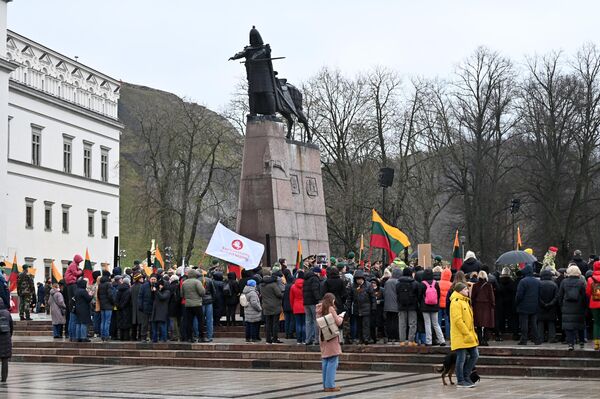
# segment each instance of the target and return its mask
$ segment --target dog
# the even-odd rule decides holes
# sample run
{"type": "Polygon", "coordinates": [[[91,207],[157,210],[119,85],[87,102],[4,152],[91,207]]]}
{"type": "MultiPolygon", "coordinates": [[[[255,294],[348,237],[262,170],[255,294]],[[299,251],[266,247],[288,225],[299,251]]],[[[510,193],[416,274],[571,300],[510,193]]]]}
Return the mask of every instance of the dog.
{"type": "MultiPolygon", "coordinates": [[[[441,374],[442,381],[444,386],[447,386],[446,377],[447,376],[449,381],[452,386],[455,383],[452,380],[452,376],[455,372],[455,368],[456,364],[457,356],[455,352],[449,352],[445,357],[442,365],[435,368],[435,371],[441,374]]],[[[476,369],[473,370],[470,376],[470,380],[474,383],[477,383],[480,379],[476,369]]]]}

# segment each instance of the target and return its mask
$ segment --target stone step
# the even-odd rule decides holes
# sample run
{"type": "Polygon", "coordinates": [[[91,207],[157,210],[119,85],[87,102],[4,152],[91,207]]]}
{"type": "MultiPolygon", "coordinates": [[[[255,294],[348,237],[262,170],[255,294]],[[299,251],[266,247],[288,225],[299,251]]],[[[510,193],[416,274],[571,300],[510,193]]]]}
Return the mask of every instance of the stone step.
{"type": "MultiPolygon", "coordinates": [[[[108,356],[59,355],[22,354],[14,353],[11,361],[45,363],[63,363],[121,365],[195,367],[258,369],[303,369],[318,370],[321,366],[321,359],[315,360],[285,359],[276,358],[266,359],[249,359],[237,358],[233,359],[208,357],[148,357],[108,356]]],[[[481,363],[476,366],[480,375],[546,377],[580,378],[590,376],[597,372],[597,368],[532,366],[520,366],[516,367],[512,364],[502,365],[488,365],[481,363]]],[[[342,359],[339,370],[366,371],[407,372],[431,373],[437,364],[417,363],[365,362],[349,361],[342,359]]]]}

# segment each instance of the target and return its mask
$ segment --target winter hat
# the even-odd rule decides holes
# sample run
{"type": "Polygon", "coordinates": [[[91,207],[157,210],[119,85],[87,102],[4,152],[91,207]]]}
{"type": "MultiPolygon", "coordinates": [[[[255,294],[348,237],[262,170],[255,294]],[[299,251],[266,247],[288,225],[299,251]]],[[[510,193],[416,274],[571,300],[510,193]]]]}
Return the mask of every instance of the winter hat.
{"type": "Polygon", "coordinates": [[[439,262],[442,261],[442,257],[438,255],[434,257],[434,259],[439,262]]]}
{"type": "Polygon", "coordinates": [[[443,270],[441,266],[437,266],[432,269],[433,273],[441,273],[442,271],[443,270]]]}
{"type": "Polygon", "coordinates": [[[256,287],[256,281],[252,279],[251,279],[247,281],[247,286],[254,287],[256,287]]]}
{"type": "Polygon", "coordinates": [[[272,267],[271,272],[274,273],[281,270],[281,264],[279,262],[275,262],[272,267]]]}
{"type": "Polygon", "coordinates": [[[386,268],[383,274],[383,278],[391,278],[392,275],[389,268],[386,268]]]}
{"type": "Polygon", "coordinates": [[[268,269],[263,269],[262,272],[263,277],[268,277],[272,275],[272,271],[268,269]]]}
{"type": "Polygon", "coordinates": [[[337,261],[337,259],[336,258],[332,256],[331,258],[330,256],[330,264],[332,265],[336,265],[337,261]]]}
{"type": "Polygon", "coordinates": [[[455,292],[459,292],[461,291],[465,288],[467,288],[467,285],[465,283],[459,282],[454,286],[454,290],[455,292]]]}
{"type": "Polygon", "coordinates": [[[582,254],[581,250],[575,250],[574,252],[574,256],[576,256],[581,257],[582,255],[582,254]]]}
{"type": "Polygon", "coordinates": [[[472,251],[467,251],[465,258],[465,260],[471,259],[472,258],[476,260],[477,259],[475,253],[472,251]]]}
{"type": "Polygon", "coordinates": [[[529,254],[532,255],[533,255],[534,252],[532,248],[528,248],[523,251],[529,254]]]}
{"type": "Polygon", "coordinates": [[[412,277],[412,270],[409,268],[407,267],[402,270],[402,276],[408,276],[412,277]]]}
{"type": "Polygon", "coordinates": [[[118,281],[123,279],[124,278],[120,275],[116,275],[112,278],[116,281],[118,281]]]}
{"type": "Polygon", "coordinates": [[[130,285],[131,281],[128,275],[127,277],[123,278],[123,284],[125,284],[130,285]]]}
{"type": "Polygon", "coordinates": [[[573,276],[577,277],[581,276],[581,270],[576,265],[572,265],[567,268],[566,275],[569,277],[573,276]]]}
{"type": "Polygon", "coordinates": [[[502,269],[501,276],[510,276],[511,272],[509,268],[507,267],[505,267],[502,269]]]}
{"type": "Polygon", "coordinates": [[[133,276],[133,280],[134,282],[137,281],[142,280],[143,277],[141,273],[135,273],[133,276]]]}
{"type": "Polygon", "coordinates": [[[312,270],[312,272],[318,275],[322,274],[321,273],[321,268],[319,267],[314,267],[312,270]]]}
{"type": "Polygon", "coordinates": [[[95,282],[100,275],[101,277],[101,271],[97,270],[92,272],[92,280],[95,282]]]}
{"type": "Polygon", "coordinates": [[[347,258],[350,259],[354,259],[355,255],[356,254],[352,251],[349,251],[347,255],[347,258]]]}
{"type": "Polygon", "coordinates": [[[169,283],[172,283],[176,281],[179,281],[179,277],[176,275],[174,275],[169,278],[169,283]]]}
{"type": "Polygon", "coordinates": [[[558,252],[558,248],[553,246],[552,246],[548,248],[548,251],[551,252],[556,253],[558,252]]]}
{"type": "Polygon", "coordinates": [[[488,275],[484,270],[480,271],[477,277],[482,280],[488,281],[488,275]]]}

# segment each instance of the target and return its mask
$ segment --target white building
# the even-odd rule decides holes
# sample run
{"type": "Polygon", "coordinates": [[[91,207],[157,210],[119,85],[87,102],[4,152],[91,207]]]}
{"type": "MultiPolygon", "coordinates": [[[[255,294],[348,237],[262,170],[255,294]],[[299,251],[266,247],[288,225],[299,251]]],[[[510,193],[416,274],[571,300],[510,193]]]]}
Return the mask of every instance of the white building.
{"type": "Polygon", "coordinates": [[[36,268],[36,281],[41,281],[50,275],[51,261],[64,270],[75,253],[84,256],[87,247],[96,269],[102,264],[113,264],[114,237],[119,235],[119,140],[122,127],[117,117],[120,82],[40,44],[6,29],[6,0],[0,0],[1,20],[0,55],[7,55],[0,63],[0,119],[8,120],[8,129],[0,129],[0,210],[0,256],[11,260],[16,252],[19,264],[29,264],[36,268]],[[15,68],[7,79],[6,74],[11,68],[15,68]]]}

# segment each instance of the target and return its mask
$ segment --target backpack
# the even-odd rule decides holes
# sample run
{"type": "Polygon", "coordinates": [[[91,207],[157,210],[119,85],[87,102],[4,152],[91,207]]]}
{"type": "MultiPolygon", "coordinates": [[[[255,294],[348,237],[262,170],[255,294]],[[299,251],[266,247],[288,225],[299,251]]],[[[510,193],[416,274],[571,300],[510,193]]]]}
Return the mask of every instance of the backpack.
{"type": "Polygon", "coordinates": [[[246,294],[242,293],[240,296],[239,301],[240,299],[240,305],[245,308],[246,307],[249,305],[249,302],[246,296],[246,294]]]}
{"type": "Polygon", "coordinates": [[[229,281],[225,283],[223,287],[223,292],[225,296],[229,297],[233,296],[233,292],[231,288],[229,281]]]}
{"type": "Polygon", "coordinates": [[[402,282],[402,281],[398,283],[397,292],[398,299],[398,303],[403,306],[409,306],[414,304],[414,298],[412,286],[412,282],[402,282]]]}
{"type": "Polygon", "coordinates": [[[570,285],[565,288],[565,295],[564,297],[566,301],[571,302],[577,302],[579,299],[579,290],[578,286],[574,285],[570,285]]]}
{"type": "Polygon", "coordinates": [[[428,282],[424,281],[422,282],[426,287],[424,303],[427,305],[437,305],[438,303],[438,297],[436,289],[436,281],[433,281],[430,285],[428,282]]]}
{"type": "Polygon", "coordinates": [[[8,318],[4,316],[0,316],[0,334],[3,334],[10,333],[10,322],[8,318]]]}
{"type": "Polygon", "coordinates": [[[592,276],[591,293],[591,297],[593,301],[599,301],[600,303],[600,282],[596,281],[592,276]]]}

